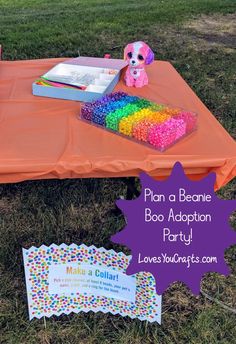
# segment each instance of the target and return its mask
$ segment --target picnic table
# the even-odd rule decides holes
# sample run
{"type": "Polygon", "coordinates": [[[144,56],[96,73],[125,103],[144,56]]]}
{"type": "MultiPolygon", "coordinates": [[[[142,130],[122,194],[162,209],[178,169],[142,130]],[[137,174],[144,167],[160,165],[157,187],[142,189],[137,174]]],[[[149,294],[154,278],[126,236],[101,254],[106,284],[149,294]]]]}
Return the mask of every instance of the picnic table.
{"type": "Polygon", "coordinates": [[[163,153],[150,148],[88,124],[78,118],[80,111],[80,102],[32,96],[32,83],[56,64],[65,60],[64,58],[51,59],[14,61],[0,61],[0,183],[8,183],[39,179],[60,178],[136,177],[143,170],[151,176],[160,179],[167,177],[176,161],[181,162],[187,175],[193,180],[198,180],[212,171],[216,173],[215,189],[218,189],[230,181],[236,174],[236,143],[191,89],[169,62],[161,61],[156,61],[148,67],[149,85],[139,89],[126,87],[122,77],[114,90],[122,90],[130,94],[144,97],[156,102],[168,104],[196,112],[198,116],[198,130],[187,137],[163,153]]]}

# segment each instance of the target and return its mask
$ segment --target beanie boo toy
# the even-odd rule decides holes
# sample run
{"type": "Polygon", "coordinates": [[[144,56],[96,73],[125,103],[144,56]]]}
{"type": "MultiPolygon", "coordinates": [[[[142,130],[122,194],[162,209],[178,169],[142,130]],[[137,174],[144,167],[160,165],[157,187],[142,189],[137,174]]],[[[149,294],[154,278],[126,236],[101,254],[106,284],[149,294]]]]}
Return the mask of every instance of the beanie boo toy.
{"type": "Polygon", "coordinates": [[[151,64],[154,59],[154,54],[150,47],[145,43],[141,41],[137,41],[139,42],[130,43],[125,47],[124,54],[124,59],[128,62],[128,66],[127,70],[125,74],[125,81],[127,86],[141,87],[148,84],[148,79],[147,74],[145,70],[145,65],[151,64]]]}

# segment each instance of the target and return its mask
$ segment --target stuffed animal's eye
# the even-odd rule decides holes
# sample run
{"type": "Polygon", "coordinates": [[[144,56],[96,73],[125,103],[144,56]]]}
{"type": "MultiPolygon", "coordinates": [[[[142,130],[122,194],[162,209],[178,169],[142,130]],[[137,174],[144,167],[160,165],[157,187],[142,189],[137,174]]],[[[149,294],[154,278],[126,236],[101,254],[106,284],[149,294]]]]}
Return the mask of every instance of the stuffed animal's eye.
{"type": "Polygon", "coordinates": [[[130,58],[132,58],[132,52],[130,52],[126,55],[130,58]]]}
{"type": "Polygon", "coordinates": [[[143,60],[144,60],[143,56],[139,54],[138,57],[138,59],[142,61],[143,60]]]}

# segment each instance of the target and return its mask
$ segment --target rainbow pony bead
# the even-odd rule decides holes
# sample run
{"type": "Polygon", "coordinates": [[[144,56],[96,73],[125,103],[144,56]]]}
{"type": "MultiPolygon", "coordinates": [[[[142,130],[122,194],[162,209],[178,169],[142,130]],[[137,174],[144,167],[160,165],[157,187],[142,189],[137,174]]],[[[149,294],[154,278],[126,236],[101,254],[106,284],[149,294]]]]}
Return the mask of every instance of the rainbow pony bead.
{"type": "Polygon", "coordinates": [[[86,103],[82,106],[81,113],[81,118],[107,129],[115,132],[115,133],[124,135],[137,141],[147,143],[158,150],[163,151],[171,145],[196,129],[197,123],[197,115],[190,111],[185,111],[181,109],[154,103],[146,99],[129,95],[123,92],[116,92],[104,96],[98,100],[91,103],[86,103]]]}

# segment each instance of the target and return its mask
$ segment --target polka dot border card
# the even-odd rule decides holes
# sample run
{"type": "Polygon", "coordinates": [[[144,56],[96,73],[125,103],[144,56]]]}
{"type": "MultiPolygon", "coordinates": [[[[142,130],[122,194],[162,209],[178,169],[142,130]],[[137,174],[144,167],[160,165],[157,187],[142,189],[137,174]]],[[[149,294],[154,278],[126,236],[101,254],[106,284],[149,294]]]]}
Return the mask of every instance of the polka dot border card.
{"type": "Polygon", "coordinates": [[[104,248],[97,248],[94,246],[79,245],[72,244],[68,246],[64,244],[58,245],[53,244],[49,246],[33,247],[27,249],[23,249],[23,254],[27,292],[29,315],[30,320],[34,318],[48,317],[55,315],[93,311],[94,312],[112,313],[148,321],[161,323],[161,296],[156,294],[155,281],[153,275],[147,272],[140,272],[131,276],[126,275],[126,270],[132,256],[127,256],[121,252],[117,253],[113,250],[107,250],[104,248]]]}

